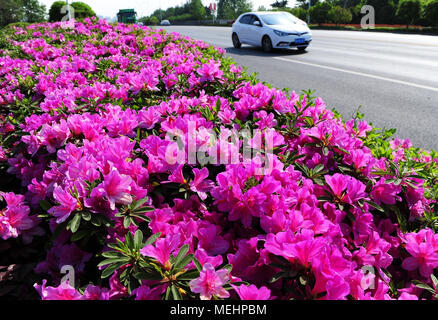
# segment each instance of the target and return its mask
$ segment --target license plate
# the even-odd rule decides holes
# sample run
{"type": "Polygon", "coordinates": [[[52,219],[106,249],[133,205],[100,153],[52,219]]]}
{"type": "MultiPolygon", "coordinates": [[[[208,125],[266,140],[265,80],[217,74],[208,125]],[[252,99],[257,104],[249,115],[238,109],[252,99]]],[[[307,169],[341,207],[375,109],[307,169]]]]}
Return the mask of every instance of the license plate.
{"type": "Polygon", "coordinates": [[[305,39],[303,38],[299,38],[295,39],[295,41],[296,44],[301,44],[305,43],[305,39]]]}

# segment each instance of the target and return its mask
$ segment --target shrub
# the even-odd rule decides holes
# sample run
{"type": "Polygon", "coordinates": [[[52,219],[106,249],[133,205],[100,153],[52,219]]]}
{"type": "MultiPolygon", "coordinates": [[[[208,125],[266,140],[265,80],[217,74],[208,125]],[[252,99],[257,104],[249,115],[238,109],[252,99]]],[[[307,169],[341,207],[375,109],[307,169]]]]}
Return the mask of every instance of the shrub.
{"type": "Polygon", "coordinates": [[[311,22],[320,24],[321,23],[325,23],[329,21],[329,12],[332,7],[329,3],[325,2],[318,2],[315,6],[311,7],[310,15],[311,17],[311,22]]]}
{"type": "Polygon", "coordinates": [[[397,10],[397,16],[401,18],[406,23],[406,27],[409,28],[409,25],[413,24],[415,20],[419,18],[420,16],[421,8],[421,4],[420,0],[400,0],[397,10]]]}
{"type": "Polygon", "coordinates": [[[331,8],[328,12],[328,16],[331,22],[335,23],[337,25],[350,23],[352,20],[352,15],[350,11],[339,6],[336,6],[331,8]]]}
{"type": "Polygon", "coordinates": [[[154,16],[153,15],[150,19],[150,24],[153,25],[158,25],[160,22],[158,18],[154,16]]]}
{"type": "Polygon", "coordinates": [[[438,26],[438,0],[430,0],[425,3],[423,10],[423,14],[427,22],[430,26],[438,26]]]}
{"type": "Polygon", "coordinates": [[[369,125],[360,114],[346,122],[310,92],[285,92],[259,82],[254,75],[248,75],[225,56],[225,51],[179,35],[136,25],[114,24],[87,18],[64,31],[59,24],[41,23],[5,31],[0,56],[0,236],[0,266],[21,265],[20,273],[7,267],[1,281],[8,290],[5,298],[80,299],[240,299],[276,297],[280,299],[434,299],[438,261],[437,154],[412,147],[409,140],[391,139],[392,131],[382,131],[369,125]],[[60,268],[69,264],[75,269],[76,283],[61,282],[60,268]]]}
{"type": "MultiPolygon", "coordinates": [[[[88,17],[95,17],[96,15],[90,6],[82,2],[73,2],[70,4],[74,10],[74,19],[82,19],[88,17]]],[[[66,14],[67,13],[61,13],[62,8],[67,5],[65,1],[57,1],[52,4],[49,10],[49,21],[53,22],[57,21],[61,21],[66,14]]]]}

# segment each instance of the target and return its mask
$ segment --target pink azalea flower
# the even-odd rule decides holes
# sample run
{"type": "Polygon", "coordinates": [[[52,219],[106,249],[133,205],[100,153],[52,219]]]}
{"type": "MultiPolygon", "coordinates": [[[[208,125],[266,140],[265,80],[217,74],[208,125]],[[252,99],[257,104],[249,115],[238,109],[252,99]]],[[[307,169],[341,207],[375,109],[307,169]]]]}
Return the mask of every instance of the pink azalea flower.
{"type": "Polygon", "coordinates": [[[213,296],[220,298],[228,298],[230,295],[228,291],[223,288],[229,279],[228,270],[223,269],[216,271],[214,267],[209,263],[204,265],[199,278],[190,281],[189,285],[191,290],[195,293],[200,293],[201,300],[211,300],[213,296]]]}
{"type": "Polygon", "coordinates": [[[200,170],[195,168],[194,170],[193,168],[194,175],[194,179],[190,184],[190,188],[192,191],[197,193],[202,200],[206,200],[207,196],[206,192],[208,192],[214,187],[214,183],[210,180],[206,179],[208,177],[209,173],[207,168],[204,168],[200,170]]]}
{"type": "Polygon", "coordinates": [[[331,279],[327,281],[326,287],[327,291],[327,295],[325,296],[325,300],[346,300],[346,296],[350,293],[350,287],[346,281],[341,277],[340,276],[336,276],[331,279]]]}
{"type": "Polygon", "coordinates": [[[401,192],[401,185],[395,186],[397,185],[386,183],[384,178],[381,178],[376,184],[371,192],[372,197],[377,204],[381,204],[382,202],[386,204],[392,205],[396,204],[396,201],[401,201],[401,197],[397,195],[401,192]]]}
{"type": "Polygon", "coordinates": [[[65,190],[61,186],[56,185],[53,192],[53,196],[55,200],[60,204],[53,207],[48,210],[48,212],[57,218],[56,221],[58,224],[64,222],[68,218],[71,213],[79,207],[77,199],[71,195],[71,193],[65,190]]]}
{"type": "Polygon", "coordinates": [[[435,268],[438,267],[438,238],[431,229],[423,229],[416,234],[412,233],[406,235],[406,250],[412,255],[404,260],[403,259],[402,267],[409,271],[419,269],[420,273],[423,277],[428,278],[435,268]]]}
{"type": "Polygon", "coordinates": [[[43,280],[42,285],[34,284],[34,287],[38,292],[43,300],[80,300],[82,297],[80,293],[76,289],[72,287],[66,282],[61,283],[58,287],[46,287],[47,280],[43,280]]]}
{"type": "Polygon", "coordinates": [[[346,195],[344,192],[347,187],[349,180],[348,182],[348,177],[337,173],[332,176],[325,175],[325,179],[326,181],[335,196],[341,200],[342,200],[346,199],[346,195]]]}
{"type": "Polygon", "coordinates": [[[168,235],[164,238],[157,240],[154,247],[153,245],[148,245],[141,249],[140,253],[146,256],[154,258],[163,266],[167,269],[170,269],[170,264],[169,259],[171,254],[179,247],[180,243],[180,237],[177,233],[176,235],[168,235]]]}
{"type": "Polygon", "coordinates": [[[215,62],[214,60],[211,60],[207,63],[205,63],[201,65],[197,72],[201,77],[200,81],[203,82],[209,81],[213,81],[217,78],[220,78],[223,74],[223,73],[220,69],[220,62],[216,63],[215,62]]]}
{"type": "Polygon", "coordinates": [[[115,169],[105,176],[104,181],[97,187],[101,194],[110,204],[110,209],[115,210],[116,203],[126,205],[132,203],[132,197],[129,193],[131,189],[132,178],[129,176],[121,174],[115,169]]]}
{"type": "Polygon", "coordinates": [[[264,286],[263,286],[259,289],[254,285],[252,284],[248,286],[247,286],[243,284],[238,287],[234,285],[230,284],[235,290],[239,296],[241,300],[269,300],[271,296],[271,290],[270,290],[264,286]]]}
{"type": "Polygon", "coordinates": [[[0,211],[0,237],[5,240],[9,238],[16,238],[20,234],[33,228],[37,225],[39,221],[36,216],[29,216],[30,210],[28,206],[24,205],[24,197],[21,195],[16,195],[12,192],[6,193],[0,192],[0,201],[2,198],[6,200],[7,205],[6,209],[0,211]]]}
{"type": "Polygon", "coordinates": [[[107,288],[103,288],[96,286],[94,286],[90,284],[86,288],[82,297],[81,300],[109,300],[109,291],[107,288]]]}
{"type": "Polygon", "coordinates": [[[135,300],[161,300],[161,295],[163,290],[163,286],[159,286],[152,289],[148,286],[147,285],[143,285],[132,291],[132,295],[135,295],[135,300]]]}

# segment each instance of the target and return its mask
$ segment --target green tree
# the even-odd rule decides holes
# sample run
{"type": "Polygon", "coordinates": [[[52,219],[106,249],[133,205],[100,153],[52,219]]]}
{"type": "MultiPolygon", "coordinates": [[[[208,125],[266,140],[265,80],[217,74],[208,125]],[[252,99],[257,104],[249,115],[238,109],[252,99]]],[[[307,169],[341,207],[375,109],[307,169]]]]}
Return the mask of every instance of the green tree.
{"type": "Polygon", "coordinates": [[[314,22],[319,24],[328,22],[329,20],[329,12],[332,7],[332,5],[327,1],[323,1],[325,2],[320,2],[315,5],[315,6],[311,7],[310,14],[312,23],[314,22]]]}
{"type": "Polygon", "coordinates": [[[298,18],[304,21],[307,21],[308,14],[308,10],[301,7],[297,7],[289,10],[286,10],[298,18]]]}
{"type": "Polygon", "coordinates": [[[263,6],[259,6],[257,10],[258,11],[267,11],[267,8],[266,7],[262,5],[263,6]]]}
{"type": "Polygon", "coordinates": [[[375,18],[377,24],[393,24],[397,22],[397,18],[396,14],[398,2],[398,0],[364,0],[358,5],[361,7],[364,5],[370,5],[374,7],[375,11],[375,18]]]}
{"type": "Polygon", "coordinates": [[[23,19],[27,22],[32,23],[44,21],[46,18],[46,6],[42,4],[39,3],[38,0],[22,0],[23,19]]]}
{"type": "Polygon", "coordinates": [[[206,13],[205,8],[202,3],[201,0],[191,0],[190,5],[190,12],[194,20],[201,20],[205,19],[205,17],[206,13]]]}
{"type": "Polygon", "coordinates": [[[438,0],[429,0],[429,1],[425,3],[423,10],[423,15],[426,20],[427,23],[432,26],[438,26],[438,0]]]}
{"type": "Polygon", "coordinates": [[[46,7],[38,2],[38,0],[0,0],[0,27],[14,22],[27,22],[31,23],[36,22],[40,22],[45,20],[46,11],[46,7]]]}
{"type": "Polygon", "coordinates": [[[340,6],[333,6],[328,12],[328,16],[329,20],[337,25],[342,24],[346,24],[352,21],[352,15],[350,11],[340,6]]]}
{"type": "Polygon", "coordinates": [[[283,8],[287,7],[288,1],[289,0],[278,0],[273,3],[270,5],[274,8],[283,8]]]}
{"type": "MultiPolygon", "coordinates": [[[[307,8],[308,8],[308,4],[309,0],[296,0],[297,4],[298,7],[307,8]]],[[[317,5],[316,4],[320,1],[318,0],[311,0],[311,6],[317,5]]]]}
{"type": "MultiPolygon", "coordinates": [[[[76,19],[80,19],[88,17],[95,17],[96,15],[92,8],[88,5],[82,2],[75,2],[71,3],[72,8],[73,6],[74,12],[74,18],[76,19]]],[[[66,15],[65,13],[61,13],[61,9],[66,5],[66,1],[58,1],[54,2],[49,10],[49,21],[53,22],[57,21],[61,21],[64,16],[66,15]]]]}
{"type": "Polygon", "coordinates": [[[14,22],[22,21],[21,20],[23,17],[23,13],[21,9],[21,4],[19,1],[9,0],[0,0],[0,26],[4,26],[14,22]]]}
{"type": "Polygon", "coordinates": [[[93,10],[88,4],[81,2],[73,2],[72,5],[75,11],[75,17],[76,19],[80,19],[88,17],[96,17],[96,14],[93,10]]]}
{"type": "Polygon", "coordinates": [[[219,0],[218,7],[218,18],[221,19],[227,19],[231,20],[236,18],[243,13],[247,12],[252,11],[252,3],[248,0],[219,0]]]}
{"type": "Polygon", "coordinates": [[[153,25],[158,25],[160,21],[159,20],[156,16],[152,16],[151,18],[150,16],[150,24],[153,25]]]}
{"type": "Polygon", "coordinates": [[[419,18],[420,16],[421,9],[421,5],[420,0],[400,0],[397,10],[396,15],[402,19],[405,23],[406,24],[406,28],[409,28],[409,25],[413,24],[415,20],[419,18]]]}

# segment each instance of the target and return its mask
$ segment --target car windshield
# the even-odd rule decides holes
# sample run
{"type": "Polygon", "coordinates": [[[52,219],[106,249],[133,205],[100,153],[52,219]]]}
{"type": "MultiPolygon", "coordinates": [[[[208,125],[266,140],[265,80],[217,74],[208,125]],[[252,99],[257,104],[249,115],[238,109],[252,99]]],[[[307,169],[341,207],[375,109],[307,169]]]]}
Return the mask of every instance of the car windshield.
{"type": "Polygon", "coordinates": [[[259,14],[260,17],[266,25],[286,25],[295,24],[297,20],[294,16],[288,13],[279,13],[277,14],[259,14]]]}

